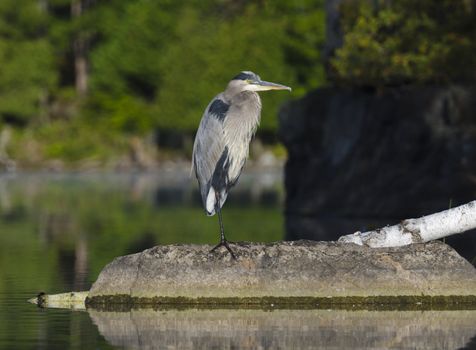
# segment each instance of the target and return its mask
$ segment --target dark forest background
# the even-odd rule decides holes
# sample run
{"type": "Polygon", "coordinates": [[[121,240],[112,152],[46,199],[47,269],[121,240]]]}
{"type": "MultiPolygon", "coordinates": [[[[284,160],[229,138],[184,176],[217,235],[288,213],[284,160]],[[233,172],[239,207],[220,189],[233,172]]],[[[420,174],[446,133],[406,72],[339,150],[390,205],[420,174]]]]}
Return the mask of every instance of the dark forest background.
{"type": "MultiPolygon", "coordinates": [[[[268,94],[264,99],[264,112],[258,138],[271,145],[276,144],[277,110],[286,99],[297,98],[318,87],[325,85],[359,86],[376,88],[395,85],[461,82],[474,82],[476,75],[476,3],[472,0],[411,1],[367,0],[358,1],[290,0],[257,1],[239,0],[1,0],[0,7],[0,161],[4,166],[38,167],[52,160],[71,165],[83,163],[102,165],[124,156],[139,158],[141,152],[155,158],[189,156],[193,136],[204,109],[210,99],[225,86],[229,79],[241,70],[253,70],[267,80],[280,82],[293,87],[293,94],[268,94]],[[340,40],[332,51],[326,50],[326,17],[333,6],[339,11],[340,40]]],[[[282,152],[281,147],[274,147],[277,153],[282,152]]]]}

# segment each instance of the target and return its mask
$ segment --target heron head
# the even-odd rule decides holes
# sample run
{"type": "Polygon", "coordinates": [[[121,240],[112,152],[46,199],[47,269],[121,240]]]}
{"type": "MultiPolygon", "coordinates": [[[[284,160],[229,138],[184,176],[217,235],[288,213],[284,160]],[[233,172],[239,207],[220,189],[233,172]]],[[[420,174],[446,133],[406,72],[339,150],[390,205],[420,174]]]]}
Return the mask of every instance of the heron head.
{"type": "Polygon", "coordinates": [[[231,80],[228,87],[240,92],[247,91],[256,91],[279,90],[287,90],[291,91],[290,87],[270,82],[264,81],[256,74],[252,72],[248,71],[242,71],[236,76],[231,80]]]}

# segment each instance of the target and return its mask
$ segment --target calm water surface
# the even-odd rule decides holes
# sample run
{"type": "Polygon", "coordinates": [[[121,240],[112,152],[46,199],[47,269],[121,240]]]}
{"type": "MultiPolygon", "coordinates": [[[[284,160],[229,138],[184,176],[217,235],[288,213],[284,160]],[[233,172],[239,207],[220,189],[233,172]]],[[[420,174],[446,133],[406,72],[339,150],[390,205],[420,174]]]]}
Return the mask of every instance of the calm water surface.
{"type": "MultiPolygon", "coordinates": [[[[87,175],[59,175],[43,174],[5,175],[0,177],[0,349],[22,349],[113,348],[98,331],[87,312],[71,312],[66,310],[40,309],[29,304],[25,301],[40,292],[55,293],[76,290],[87,290],[103,267],[116,256],[137,252],[157,244],[182,243],[216,243],[218,239],[218,224],[215,218],[206,217],[201,207],[194,179],[190,179],[187,172],[163,172],[158,174],[138,175],[91,174],[87,175]]],[[[223,215],[229,238],[235,240],[273,241],[283,238],[283,220],[281,215],[282,191],[280,173],[255,174],[250,173],[243,176],[234,196],[230,197],[223,215]]]]}
{"type": "MultiPolygon", "coordinates": [[[[87,290],[103,267],[116,256],[136,252],[157,244],[182,243],[215,243],[218,239],[218,224],[215,218],[206,217],[201,209],[195,182],[186,173],[162,172],[150,175],[73,175],[32,174],[0,177],[0,349],[98,349],[129,348],[133,349],[234,348],[260,349],[273,348],[310,348],[340,349],[349,347],[381,349],[390,348],[458,349],[476,343],[476,311],[450,311],[400,312],[304,310],[148,310],[124,312],[75,311],[56,309],[39,309],[25,301],[40,292],[57,293],[75,290],[87,290]]],[[[230,196],[224,211],[225,227],[231,240],[274,241],[284,237],[281,209],[283,199],[282,178],[279,173],[257,174],[248,173],[242,177],[240,184],[230,196]]]]}

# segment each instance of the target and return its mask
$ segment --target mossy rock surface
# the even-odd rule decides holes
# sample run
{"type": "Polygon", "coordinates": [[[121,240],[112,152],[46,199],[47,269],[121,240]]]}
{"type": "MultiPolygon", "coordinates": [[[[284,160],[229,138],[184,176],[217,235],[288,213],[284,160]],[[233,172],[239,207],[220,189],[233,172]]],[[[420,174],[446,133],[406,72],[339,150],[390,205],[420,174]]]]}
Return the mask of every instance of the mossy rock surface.
{"type": "Polygon", "coordinates": [[[355,245],[330,242],[297,241],[264,244],[256,243],[239,243],[232,246],[237,256],[236,261],[224,250],[210,253],[211,245],[177,245],[157,246],[139,253],[117,258],[105,267],[92,287],[86,301],[90,305],[125,304],[131,305],[148,304],[233,304],[237,305],[282,304],[308,305],[317,304],[366,304],[373,303],[402,304],[409,303],[452,304],[456,303],[475,304],[476,286],[476,269],[451,248],[440,241],[403,247],[374,249],[355,245]]]}

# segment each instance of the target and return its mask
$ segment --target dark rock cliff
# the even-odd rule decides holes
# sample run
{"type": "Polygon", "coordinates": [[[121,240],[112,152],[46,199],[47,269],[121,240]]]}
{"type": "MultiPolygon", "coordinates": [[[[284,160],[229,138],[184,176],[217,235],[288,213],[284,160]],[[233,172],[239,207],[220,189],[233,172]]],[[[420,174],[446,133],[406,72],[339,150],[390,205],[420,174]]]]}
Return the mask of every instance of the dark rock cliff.
{"type": "MultiPolygon", "coordinates": [[[[416,217],[445,209],[476,199],[476,87],[459,86],[437,87],[392,87],[381,91],[358,89],[325,88],[316,90],[299,100],[291,102],[281,110],[279,134],[289,153],[285,176],[286,196],[286,219],[287,239],[305,238],[321,240],[334,239],[342,234],[394,223],[404,218],[416,217]]],[[[450,242],[467,258],[474,258],[476,239],[474,234],[466,234],[460,238],[451,238],[450,242]]]]}

